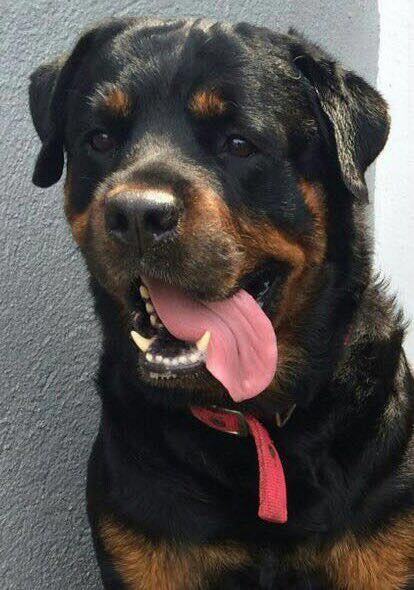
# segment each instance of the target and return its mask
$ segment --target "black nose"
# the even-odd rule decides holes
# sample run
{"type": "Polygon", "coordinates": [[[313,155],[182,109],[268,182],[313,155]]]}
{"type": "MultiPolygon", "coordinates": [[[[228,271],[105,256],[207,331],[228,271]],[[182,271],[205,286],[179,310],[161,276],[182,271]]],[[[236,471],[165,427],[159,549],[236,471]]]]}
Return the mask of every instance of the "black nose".
{"type": "Polygon", "coordinates": [[[113,239],[129,245],[139,245],[143,251],[153,242],[167,236],[175,229],[179,218],[179,208],[175,197],[169,192],[148,190],[140,192],[124,192],[109,197],[106,203],[105,218],[107,231],[113,239]]]}

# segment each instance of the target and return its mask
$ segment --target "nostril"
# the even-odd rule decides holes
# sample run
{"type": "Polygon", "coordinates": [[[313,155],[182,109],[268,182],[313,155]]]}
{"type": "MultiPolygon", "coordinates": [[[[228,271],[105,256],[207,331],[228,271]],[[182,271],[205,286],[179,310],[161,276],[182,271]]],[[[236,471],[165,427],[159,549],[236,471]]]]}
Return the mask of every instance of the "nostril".
{"type": "Polygon", "coordinates": [[[108,232],[118,237],[123,239],[127,234],[129,230],[129,223],[128,218],[125,212],[120,208],[114,204],[108,207],[106,211],[106,224],[108,232]]]}
{"type": "Polygon", "coordinates": [[[109,216],[108,223],[108,227],[110,231],[116,231],[122,233],[127,232],[129,227],[128,221],[125,215],[120,212],[116,212],[109,216]]]}
{"type": "Polygon", "coordinates": [[[165,207],[161,208],[151,209],[145,212],[143,221],[145,229],[156,236],[160,236],[172,230],[176,227],[178,220],[178,213],[176,207],[165,207]]]}

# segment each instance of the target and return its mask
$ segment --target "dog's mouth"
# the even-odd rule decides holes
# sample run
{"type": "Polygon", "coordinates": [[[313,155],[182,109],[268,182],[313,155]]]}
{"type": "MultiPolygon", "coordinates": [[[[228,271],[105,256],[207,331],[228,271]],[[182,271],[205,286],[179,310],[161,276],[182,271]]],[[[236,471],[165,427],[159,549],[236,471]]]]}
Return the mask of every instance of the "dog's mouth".
{"type": "Polygon", "coordinates": [[[276,338],[272,324],[264,311],[279,278],[278,267],[273,262],[267,262],[244,278],[240,290],[225,300],[213,302],[201,302],[193,299],[181,290],[160,281],[143,277],[140,285],[133,286],[134,307],[131,336],[139,351],[139,368],[146,379],[160,384],[183,377],[195,378],[205,369],[223,384],[235,402],[256,396],[268,386],[276,371],[277,353],[276,338]]]}
{"type": "Polygon", "coordinates": [[[139,309],[135,313],[133,319],[134,330],[131,331],[131,336],[141,354],[141,365],[145,366],[150,372],[150,376],[155,379],[173,379],[185,373],[192,373],[204,364],[207,349],[210,336],[207,332],[197,341],[193,344],[176,338],[170,333],[160,319],[156,311],[148,288],[142,283],[139,288],[139,309]]]}

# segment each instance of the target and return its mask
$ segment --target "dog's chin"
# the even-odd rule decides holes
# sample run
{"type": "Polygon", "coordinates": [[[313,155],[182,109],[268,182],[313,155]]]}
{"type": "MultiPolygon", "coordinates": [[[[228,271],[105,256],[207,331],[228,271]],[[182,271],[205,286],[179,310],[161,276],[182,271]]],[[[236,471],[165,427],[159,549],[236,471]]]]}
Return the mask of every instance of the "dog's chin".
{"type": "MultiPolygon", "coordinates": [[[[152,390],[155,399],[159,390],[167,389],[171,391],[171,397],[176,398],[173,405],[210,404],[214,403],[232,405],[232,401],[226,389],[206,368],[207,349],[210,335],[206,332],[195,342],[180,340],[170,333],[159,316],[144,279],[139,282],[135,282],[131,285],[129,299],[129,312],[131,337],[136,346],[138,378],[152,390]]],[[[238,288],[246,290],[269,317],[272,310],[276,295],[283,281],[284,273],[279,263],[270,260],[265,262],[253,272],[246,275],[238,282],[238,288]]]]}
{"type": "Polygon", "coordinates": [[[176,410],[186,410],[194,406],[217,406],[238,409],[240,404],[233,401],[225,389],[205,368],[199,371],[195,377],[176,376],[176,378],[165,381],[161,381],[153,377],[146,371],[138,367],[137,380],[141,394],[145,398],[145,402],[155,406],[166,407],[176,410]]]}

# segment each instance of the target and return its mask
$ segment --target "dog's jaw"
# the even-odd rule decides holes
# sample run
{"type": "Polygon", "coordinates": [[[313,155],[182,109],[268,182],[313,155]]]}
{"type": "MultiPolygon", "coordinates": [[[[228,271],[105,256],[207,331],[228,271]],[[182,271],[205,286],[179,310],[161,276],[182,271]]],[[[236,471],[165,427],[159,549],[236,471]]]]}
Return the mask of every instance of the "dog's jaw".
{"type": "MultiPolygon", "coordinates": [[[[135,328],[130,334],[139,351],[139,367],[147,379],[169,381],[185,376],[196,378],[200,370],[209,372],[224,386],[234,401],[238,402],[258,395],[269,385],[276,371],[277,349],[275,333],[271,322],[255,299],[243,289],[223,300],[215,302],[198,302],[179,289],[161,282],[147,279],[147,286],[140,285],[141,312],[134,315],[135,328]],[[148,333],[140,333],[140,327],[148,333]]],[[[271,288],[268,284],[259,288],[259,296],[271,288]]]]}

